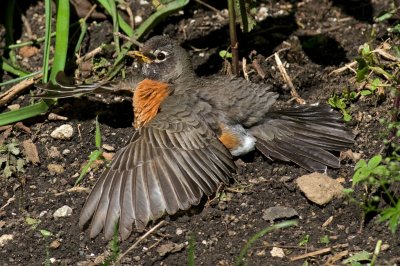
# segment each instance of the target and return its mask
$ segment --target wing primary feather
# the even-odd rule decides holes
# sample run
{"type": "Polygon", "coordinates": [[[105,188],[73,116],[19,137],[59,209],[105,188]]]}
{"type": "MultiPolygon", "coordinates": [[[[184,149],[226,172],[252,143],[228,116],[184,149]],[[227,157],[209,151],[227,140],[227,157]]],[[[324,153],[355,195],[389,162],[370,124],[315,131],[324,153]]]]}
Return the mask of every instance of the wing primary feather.
{"type": "Polygon", "coordinates": [[[90,237],[92,238],[98,235],[104,227],[107,214],[110,195],[110,191],[112,190],[112,184],[115,177],[117,173],[116,171],[110,171],[106,173],[106,180],[104,184],[104,188],[102,192],[101,193],[101,197],[99,200],[99,202],[93,217],[92,222],[90,226],[90,237]]]}

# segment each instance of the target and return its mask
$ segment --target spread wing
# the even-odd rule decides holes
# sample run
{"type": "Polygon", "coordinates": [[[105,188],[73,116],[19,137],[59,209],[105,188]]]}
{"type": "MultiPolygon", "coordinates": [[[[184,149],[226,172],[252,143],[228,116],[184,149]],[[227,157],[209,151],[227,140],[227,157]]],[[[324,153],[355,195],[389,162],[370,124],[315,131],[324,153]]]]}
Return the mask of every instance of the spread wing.
{"type": "Polygon", "coordinates": [[[115,156],[110,167],[100,177],[88,198],[83,208],[80,219],[80,226],[84,226],[92,217],[90,229],[90,237],[98,235],[104,228],[105,238],[110,239],[113,235],[115,225],[119,222],[119,232],[124,240],[130,235],[134,222],[138,229],[142,229],[149,221],[161,217],[164,213],[173,214],[180,210],[186,210],[192,205],[198,204],[203,195],[209,195],[216,191],[221,182],[227,183],[230,176],[235,167],[229,152],[219,141],[208,125],[187,106],[180,105],[169,111],[162,111],[146,125],[134,133],[128,145],[119,151],[115,156]]]}

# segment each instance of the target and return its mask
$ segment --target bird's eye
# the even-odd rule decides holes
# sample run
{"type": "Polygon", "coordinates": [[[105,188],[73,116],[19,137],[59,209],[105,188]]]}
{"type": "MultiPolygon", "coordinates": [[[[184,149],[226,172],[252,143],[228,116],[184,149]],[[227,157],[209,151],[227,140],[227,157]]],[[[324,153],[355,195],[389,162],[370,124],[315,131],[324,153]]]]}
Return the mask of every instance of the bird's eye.
{"type": "Polygon", "coordinates": [[[161,52],[160,51],[157,55],[157,59],[160,61],[164,60],[166,57],[165,53],[161,52]]]}

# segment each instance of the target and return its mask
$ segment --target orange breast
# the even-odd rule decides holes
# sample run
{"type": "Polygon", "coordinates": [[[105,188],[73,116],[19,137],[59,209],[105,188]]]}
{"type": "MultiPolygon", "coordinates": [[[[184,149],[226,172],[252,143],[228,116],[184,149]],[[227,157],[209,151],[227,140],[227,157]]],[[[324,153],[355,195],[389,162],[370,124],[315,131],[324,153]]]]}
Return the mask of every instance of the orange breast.
{"type": "Polygon", "coordinates": [[[222,125],[220,126],[221,130],[221,135],[218,137],[225,147],[229,149],[229,150],[234,149],[240,145],[240,141],[236,135],[232,132],[228,130],[225,126],[222,125]]]}
{"type": "Polygon", "coordinates": [[[135,91],[133,100],[134,110],[134,126],[136,129],[144,125],[157,115],[160,105],[165,99],[169,95],[169,91],[168,84],[162,82],[146,79],[139,83],[135,91]]]}

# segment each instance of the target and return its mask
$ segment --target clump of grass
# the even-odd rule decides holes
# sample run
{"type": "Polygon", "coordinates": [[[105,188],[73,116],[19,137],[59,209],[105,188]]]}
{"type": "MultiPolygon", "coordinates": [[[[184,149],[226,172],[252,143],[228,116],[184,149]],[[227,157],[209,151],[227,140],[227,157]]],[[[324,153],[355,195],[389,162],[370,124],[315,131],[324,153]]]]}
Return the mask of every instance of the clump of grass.
{"type": "MultiPolygon", "coordinates": [[[[396,233],[400,220],[400,191],[396,190],[400,185],[400,123],[399,119],[400,113],[400,46],[395,42],[391,40],[397,36],[391,35],[393,37],[375,47],[367,43],[360,48],[360,56],[356,59],[357,63],[357,68],[355,76],[359,89],[356,93],[355,98],[385,95],[394,104],[386,116],[380,119],[383,129],[381,133],[384,146],[381,152],[373,155],[368,159],[363,159],[358,162],[355,167],[355,172],[352,179],[353,185],[352,189],[346,190],[352,197],[355,186],[360,186],[366,188],[366,193],[362,194],[360,199],[351,198],[364,209],[365,215],[372,213],[379,215],[378,221],[383,222],[387,222],[391,232],[396,233]]],[[[392,28],[398,28],[400,24],[398,24],[392,28]]],[[[394,33],[388,32],[389,36],[394,33]]]]}
{"type": "Polygon", "coordinates": [[[75,182],[75,186],[77,186],[83,179],[85,175],[89,172],[90,168],[96,160],[98,160],[102,158],[102,152],[103,152],[102,148],[102,144],[100,126],[98,121],[98,117],[96,117],[95,125],[95,144],[97,149],[91,152],[89,156],[89,160],[88,161],[82,169],[82,170],[79,176],[75,182]]]}

